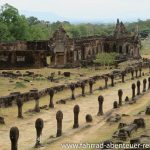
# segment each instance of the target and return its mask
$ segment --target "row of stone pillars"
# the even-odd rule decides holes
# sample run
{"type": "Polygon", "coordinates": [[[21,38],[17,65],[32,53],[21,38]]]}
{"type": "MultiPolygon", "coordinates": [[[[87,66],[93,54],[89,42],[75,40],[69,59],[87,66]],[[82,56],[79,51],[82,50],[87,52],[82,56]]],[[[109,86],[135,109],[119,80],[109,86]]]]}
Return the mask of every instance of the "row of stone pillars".
{"type": "MultiPolygon", "coordinates": [[[[17,100],[18,112],[18,118],[23,118],[22,112],[23,102],[21,98],[19,96],[17,100]]],[[[38,92],[36,92],[35,94],[34,92],[35,106],[34,111],[36,112],[40,112],[40,108],[39,103],[40,96],[38,92]]],[[[54,94],[55,93],[54,89],[49,89],[48,94],[49,92],[50,99],[49,104],[49,108],[54,108],[54,104],[53,100],[54,94]]],[[[74,100],[75,100],[75,92],[74,94],[75,88],[75,84],[72,83],[70,86],[70,88],[72,92],[71,98],[74,100]]],[[[92,79],[89,80],[90,93],[92,94],[93,92],[93,85],[95,81],[92,79]]],[[[83,82],[85,81],[81,82],[82,95],[84,98],[85,94],[85,82],[83,82]]],[[[136,97],[135,96],[135,90],[136,86],[133,82],[132,87],[132,98],[136,97]]],[[[137,95],[141,94],[140,93],[140,81],[137,81],[137,95]]],[[[147,81],[145,78],[143,81],[143,92],[147,91],[146,90],[146,85],[147,81]]],[[[105,81],[105,88],[109,87],[108,86],[108,77],[106,76],[104,77],[105,81]]],[[[112,75],[110,76],[111,80],[111,85],[113,88],[114,84],[114,75],[112,75]]],[[[123,71],[121,74],[122,78],[122,82],[124,83],[125,72],[123,71]]],[[[122,105],[121,100],[121,98],[119,98],[119,103],[120,107],[122,105]]],[[[118,91],[118,95],[121,95],[122,91],[120,91],[122,90],[118,91]]],[[[150,78],[148,78],[149,84],[149,88],[150,86],[150,78]]],[[[139,77],[141,74],[141,68],[140,70],[140,74],[139,77]]]]}
{"type": "MultiPolygon", "coordinates": [[[[43,119],[39,118],[35,121],[36,135],[36,142],[35,146],[37,149],[37,147],[41,146],[40,139],[44,125],[44,123],[43,119]]],[[[18,144],[19,133],[19,129],[16,127],[12,127],[10,130],[11,149],[12,150],[17,150],[18,144]]],[[[62,125],[63,115],[62,111],[58,111],[56,114],[57,126],[57,130],[56,137],[60,137],[62,134],[62,125]]],[[[74,120],[73,129],[78,128],[79,126],[79,115],[80,109],[79,105],[75,105],[73,109],[74,116],[74,120]]],[[[99,106],[99,110],[97,115],[103,115],[103,102],[104,100],[103,96],[99,96],[98,98],[99,106]]],[[[88,114],[87,116],[86,114],[86,120],[87,122],[91,122],[92,120],[92,116],[88,114]]]]}
{"type": "MultiPolygon", "coordinates": [[[[134,100],[136,95],[136,86],[137,84],[137,95],[140,95],[141,93],[141,88],[140,90],[141,84],[142,83],[138,80],[136,84],[134,83],[133,83],[131,87],[132,89],[132,100],[134,100]]],[[[119,89],[118,92],[119,102],[119,106],[122,106],[122,99],[123,93],[122,89],[119,89]]],[[[143,93],[147,91],[146,90],[147,79],[143,79],[143,93]]],[[[118,102],[116,101],[114,101],[113,108],[118,108],[118,102]]],[[[148,89],[150,89],[150,76],[148,79],[148,89]]],[[[125,101],[128,101],[129,99],[130,98],[126,97],[125,101]]]]}
{"type": "MultiPolygon", "coordinates": [[[[137,86],[137,95],[140,95],[141,93],[140,86],[141,88],[141,83],[138,79],[137,84],[133,83],[132,86],[132,99],[134,99],[136,94],[135,95],[136,84],[137,86]]],[[[143,79],[143,92],[146,92],[146,89],[147,79],[143,79]]],[[[150,89],[150,76],[148,79],[148,89],[150,89]]]]}
{"type": "Polygon", "coordinates": [[[142,68],[140,67],[138,68],[134,69],[136,70],[132,69],[131,72],[131,79],[134,80],[134,77],[137,78],[142,76],[142,68]],[[139,76],[138,74],[139,71],[139,76]],[[135,72],[135,77],[134,75],[135,72]]]}
{"type": "MultiPolygon", "coordinates": [[[[16,127],[12,127],[10,130],[10,134],[11,146],[11,150],[17,150],[18,148],[18,143],[19,133],[19,129],[16,127]]],[[[44,123],[43,119],[39,118],[35,121],[36,135],[36,142],[35,146],[36,148],[40,146],[41,146],[40,139],[44,125],[44,123]]],[[[56,114],[57,126],[57,130],[56,137],[60,137],[62,134],[62,124],[63,116],[63,112],[59,110],[56,114]]],[[[73,129],[78,128],[79,126],[79,115],[80,109],[79,105],[75,105],[73,110],[74,116],[74,120],[73,129]]],[[[86,120],[89,120],[89,116],[91,120],[91,116],[89,115],[87,115],[86,118],[86,120]]]]}
{"type": "MultiPolygon", "coordinates": [[[[17,127],[12,127],[10,130],[11,149],[12,150],[17,150],[17,144],[19,136],[19,131],[17,127]]],[[[40,118],[38,118],[35,123],[36,133],[37,134],[36,138],[36,142],[35,147],[39,147],[41,145],[40,143],[40,139],[42,132],[42,130],[44,126],[44,121],[40,118]]],[[[57,126],[57,131],[56,136],[58,137],[62,135],[62,125],[63,115],[62,111],[58,111],[56,114],[57,126]]],[[[79,105],[75,105],[73,110],[74,116],[74,121],[73,128],[78,128],[79,126],[79,115],[80,109],[79,105]]],[[[98,101],[99,107],[97,115],[100,116],[104,114],[103,110],[103,106],[104,98],[101,94],[98,98],[98,101]]],[[[118,92],[119,103],[117,103],[117,101],[114,102],[113,107],[114,108],[118,108],[118,105],[121,106],[122,106],[122,99],[123,93],[122,89],[119,89],[118,92]]],[[[20,107],[22,106],[22,103],[20,99],[18,99],[17,104],[18,106],[18,117],[22,117],[21,112],[22,114],[22,109],[19,108],[20,107]]],[[[135,97],[135,90],[136,86],[134,82],[132,85],[132,99],[136,98],[135,97]]],[[[54,93],[54,91],[51,91],[49,92],[51,96],[50,100],[50,104],[49,106],[53,108],[55,106],[51,105],[53,104],[52,100],[54,93]]],[[[140,95],[140,86],[141,84],[139,80],[137,82],[137,95],[140,95]]],[[[143,79],[143,92],[146,92],[146,86],[147,80],[145,79],[143,79]]],[[[148,89],[150,89],[150,76],[148,79],[148,89]]],[[[86,118],[90,116],[91,117],[90,115],[87,115],[86,118]]]]}

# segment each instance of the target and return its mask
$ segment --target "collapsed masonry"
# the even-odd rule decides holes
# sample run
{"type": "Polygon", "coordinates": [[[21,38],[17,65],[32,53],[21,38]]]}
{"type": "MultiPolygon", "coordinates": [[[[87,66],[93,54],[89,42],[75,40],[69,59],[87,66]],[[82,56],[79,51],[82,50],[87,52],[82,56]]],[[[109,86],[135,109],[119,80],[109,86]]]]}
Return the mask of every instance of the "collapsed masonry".
{"type": "Polygon", "coordinates": [[[138,33],[130,34],[126,29],[123,23],[118,19],[114,33],[112,36],[94,36],[78,38],[70,38],[67,33],[62,26],[54,32],[53,36],[50,40],[42,41],[22,41],[11,43],[0,43],[0,68],[4,68],[27,67],[38,67],[36,68],[47,66],[47,58],[51,59],[50,60],[50,65],[53,67],[77,66],[79,66],[83,62],[91,61],[95,58],[96,54],[105,52],[109,53],[110,52],[117,52],[121,56],[128,58],[140,59],[140,53],[139,53],[141,46],[141,42],[138,33]]]}

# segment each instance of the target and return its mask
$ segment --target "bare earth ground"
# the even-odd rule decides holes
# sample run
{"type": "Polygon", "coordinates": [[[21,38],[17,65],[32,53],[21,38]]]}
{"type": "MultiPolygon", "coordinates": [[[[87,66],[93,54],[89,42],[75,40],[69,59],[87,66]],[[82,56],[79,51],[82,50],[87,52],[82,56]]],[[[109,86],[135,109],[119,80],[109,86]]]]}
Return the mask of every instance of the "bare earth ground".
{"type": "MultiPolygon", "coordinates": [[[[42,143],[45,143],[41,149],[45,149],[47,150],[51,149],[53,150],[57,150],[61,149],[60,143],[69,142],[73,143],[73,141],[77,142],[88,141],[96,141],[94,142],[100,141],[111,136],[111,131],[116,127],[109,129],[105,130],[110,134],[103,133],[104,129],[103,130],[102,126],[107,127],[104,122],[102,117],[98,117],[96,116],[98,109],[98,103],[97,98],[99,95],[103,95],[105,99],[104,104],[104,112],[108,111],[108,110],[112,109],[113,104],[114,100],[118,100],[118,95],[117,93],[120,88],[124,90],[123,100],[127,95],[131,98],[131,81],[129,81],[124,84],[121,83],[116,85],[114,88],[110,88],[107,90],[99,91],[95,91],[93,95],[88,95],[83,98],[78,98],[74,101],[70,100],[66,105],[55,105],[55,109],[43,110],[37,114],[24,113],[24,119],[21,120],[16,118],[17,114],[17,107],[15,106],[8,108],[0,110],[0,115],[5,117],[6,122],[6,126],[0,126],[0,138],[1,136],[0,145],[0,150],[10,150],[9,130],[12,126],[16,126],[20,129],[19,148],[22,150],[31,150],[35,143],[35,136],[36,136],[34,124],[37,118],[43,118],[44,122],[44,126],[42,138],[42,143]],[[55,116],[57,111],[61,109],[64,114],[63,125],[63,132],[66,136],[74,131],[72,128],[73,124],[73,108],[75,104],[80,104],[80,113],[79,122],[81,127],[86,125],[85,120],[85,116],[87,113],[92,115],[95,119],[91,125],[93,126],[87,130],[82,131],[61,139],[53,144],[47,145],[46,142],[51,140],[49,138],[51,135],[56,136],[56,121],[55,116]]],[[[34,100],[24,104],[23,109],[25,113],[29,108],[34,108],[34,100]]],[[[70,90],[66,90],[64,95],[64,92],[56,93],[55,100],[59,99],[63,96],[70,95],[70,90]]],[[[49,97],[45,97],[40,100],[40,106],[48,104],[49,97]]],[[[104,81],[98,81],[94,88],[104,85],[104,81]]],[[[77,89],[76,94],[81,93],[81,89],[77,89]]],[[[132,106],[127,106],[123,109],[128,110],[132,106]]],[[[126,78],[130,78],[129,76],[126,78]]],[[[140,80],[142,81],[142,77],[140,80]]],[[[136,82],[136,80],[133,81],[136,82]]]]}
{"type": "MultiPolygon", "coordinates": [[[[82,78],[87,78],[94,75],[98,74],[99,75],[101,74],[110,72],[110,70],[109,69],[95,70],[95,68],[89,67],[88,69],[84,68],[66,69],[54,69],[50,68],[32,69],[28,70],[31,71],[35,73],[36,74],[40,74],[44,76],[42,77],[33,78],[31,77],[21,77],[21,78],[29,80],[31,82],[27,82],[23,80],[19,79],[15,79],[0,77],[0,96],[5,96],[12,92],[20,91],[21,92],[26,92],[34,88],[41,90],[45,88],[54,86],[56,85],[65,84],[79,80],[84,79],[82,78]],[[55,78],[62,78],[58,81],[60,82],[51,82],[47,80],[47,77],[51,75],[54,71],[55,73],[55,78]],[[63,74],[64,71],[71,72],[71,77],[64,77],[63,74]],[[18,81],[21,85],[22,83],[23,87],[17,86],[18,81]],[[61,71],[62,75],[58,75],[58,71],[61,71]],[[81,75],[83,76],[80,76],[81,75]]],[[[21,73],[25,73],[26,70],[20,70],[21,73]]],[[[13,71],[14,73],[17,71],[13,71]]],[[[2,71],[2,70],[0,71],[1,73],[2,71]]]]}

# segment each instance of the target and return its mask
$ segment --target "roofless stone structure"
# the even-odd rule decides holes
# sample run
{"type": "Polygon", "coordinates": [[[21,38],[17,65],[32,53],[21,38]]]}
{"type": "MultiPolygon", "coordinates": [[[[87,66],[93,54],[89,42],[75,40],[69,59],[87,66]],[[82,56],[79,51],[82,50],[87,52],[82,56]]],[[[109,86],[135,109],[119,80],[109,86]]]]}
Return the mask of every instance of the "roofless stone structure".
{"type": "Polygon", "coordinates": [[[77,66],[79,66],[83,62],[90,62],[95,58],[96,54],[105,52],[109,53],[110,52],[116,52],[124,57],[129,58],[139,59],[140,55],[139,51],[141,47],[141,42],[138,33],[131,34],[127,30],[122,22],[120,22],[118,18],[115,30],[113,35],[109,36],[94,36],[78,38],[70,38],[67,33],[62,26],[57,30],[54,33],[52,38],[48,40],[44,41],[20,41],[12,43],[0,43],[0,64],[1,64],[0,68],[4,68],[27,67],[32,67],[37,68],[47,66],[47,56],[50,56],[50,65],[53,67],[77,66]]]}

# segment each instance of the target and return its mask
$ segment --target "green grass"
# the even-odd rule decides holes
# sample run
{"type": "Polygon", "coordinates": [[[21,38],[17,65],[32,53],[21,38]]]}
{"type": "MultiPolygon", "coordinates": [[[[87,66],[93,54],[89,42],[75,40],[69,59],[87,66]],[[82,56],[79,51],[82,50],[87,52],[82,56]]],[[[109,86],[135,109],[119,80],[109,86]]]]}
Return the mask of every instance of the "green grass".
{"type": "Polygon", "coordinates": [[[150,37],[142,41],[142,45],[141,54],[144,55],[150,55],[150,37]]]}
{"type": "Polygon", "coordinates": [[[16,88],[25,88],[27,86],[22,82],[16,82],[15,87],[16,88]]]}

